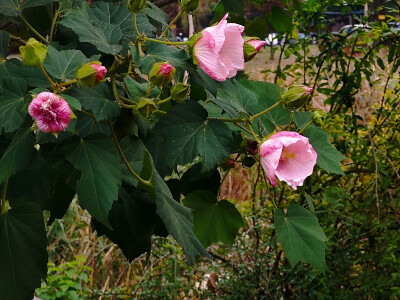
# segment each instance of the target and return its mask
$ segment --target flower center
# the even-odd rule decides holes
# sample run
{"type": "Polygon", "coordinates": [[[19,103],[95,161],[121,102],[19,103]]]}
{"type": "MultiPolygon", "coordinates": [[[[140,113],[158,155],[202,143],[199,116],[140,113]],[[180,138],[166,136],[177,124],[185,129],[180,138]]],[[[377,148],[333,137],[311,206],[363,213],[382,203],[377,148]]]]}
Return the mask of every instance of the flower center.
{"type": "Polygon", "coordinates": [[[41,113],[42,117],[48,121],[57,121],[57,113],[49,101],[47,101],[43,103],[41,107],[41,113]]]}
{"type": "Polygon", "coordinates": [[[280,161],[286,161],[288,158],[293,159],[295,158],[295,152],[289,152],[289,150],[288,149],[284,147],[282,150],[281,156],[280,157],[280,161]]]}

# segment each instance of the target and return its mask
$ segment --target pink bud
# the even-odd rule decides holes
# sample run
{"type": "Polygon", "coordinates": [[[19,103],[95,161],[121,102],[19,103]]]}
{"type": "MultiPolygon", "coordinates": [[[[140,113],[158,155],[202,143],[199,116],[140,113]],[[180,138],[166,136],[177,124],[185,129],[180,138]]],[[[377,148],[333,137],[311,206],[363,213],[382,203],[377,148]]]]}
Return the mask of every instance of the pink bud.
{"type": "Polygon", "coordinates": [[[68,104],[64,99],[57,95],[50,92],[41,92],[37,97],[33,99],[28,108],[29,114],[35,119],[38,129],[42,131],[47,133],[52,132],[58,132],[62,131],[66,129],[70,121],[71,114],[71,110],[68,104]]]}
{"type": "Polygon", "coordinates": [[[313,88],[311,87],[306,86],[302,86],[302,87],[305,91],[303,95],[303,96],[306,95],[310,94],[312,92],[313,88]]]}
{"type": "Polygon", "coordinates": [[[90,66],[95,69],[97,73],[97,77],[96,81],[98,81],[103,80],[106,73],[107,73],[107,69],[104,66],[92,63],[91,62],[90,66]]]}
{"type": "Polygon", "coordinates": [[[252,39],[245,42],[247,43],[255,48],[255,49],[258,53],[261,49],[266,43],[266,41],[264,41],[257,39],[252,39]]]}
{"type": "Polygon", "coordinates": [[[160,69],[157,74],[163,74],[164,76],[164,78],[168,78],[173,71],[174,71],[174,67],[171,65],[167,63],[163,63],[165,64],[162,64],[160,69]]]}
{"type": "Polygon", "coordinates": [[[295,190],[298,186],[302,186],[305,179],[312,174],[315,165],[317,160],[317,154],[307,138],[295,132],[287,131],[282,131],[273,135],[260,146],[260,158],[261,164],[265,171],[272,185],[276,187],[276,176],[280,180],[285,182],[295,190]]]}

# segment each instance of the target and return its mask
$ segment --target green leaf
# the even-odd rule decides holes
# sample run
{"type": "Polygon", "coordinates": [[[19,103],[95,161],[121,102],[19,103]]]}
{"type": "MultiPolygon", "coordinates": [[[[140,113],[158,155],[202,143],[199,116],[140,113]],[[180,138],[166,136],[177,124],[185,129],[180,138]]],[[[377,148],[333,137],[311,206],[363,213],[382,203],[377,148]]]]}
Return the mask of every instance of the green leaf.
{"type": "MultiPolygon", "coordinates": [[[[149,87],[150,84],[147,82],[143,83],[139,83],[131,78],[132,77],[126,77],[125,79],[125,83],[129,93],[131,99],[137,102],[139,102],[141,97],[145,96],[146,92],[149,87]]],[[[153,98],[159,95],[160,93],[159,89],[157,87],[153,88],[149,95],[150,98],[153,98]]]]}
{"type": "Polygon", "coordinates": [[[272,7],[271,12],[267,14],[266,19],[267,21],[276,32],[280,33],[284,33],[291,32],[293,26],[292,23],[292,17],[285,12],[281,7],[275,5],[275,6],[272,7]]]}
{"type": "Polygon", "coordinates": [[[80,101],[70,96],[65,94],[61,94],[60,96],[65,99],[68,104],[72,110],[76,110],[81,111],[82,107],[80,101]]]}
{"type": "Polygon", "coordinates": [[[22,128],[17,131],[11,143],[6,150],[0,160],[0,183],[2,183],[10,177],[19,171],[29,166],[32,161],[33,157],[34,151],[36,151],[34,147],[35,139],[32,133],[29,128],[22,128]]]}
{"type": "Polygon", "coordinates": [[[203,255],[208,256],[207,252],[202,245],[193,232],[192,217],[192,213],[190,209],[183,206],[178,202],[174,200],[170,191],[167,185],[157,172],[154,172],[154,188],[156,203],[157,213],[162,220],[167,230],[184,249],[189,263],[192,264],[197,255],[203,255]]]}
{"type": "Polygon", "coordinates": [[[4,79],[8,79],[11,77],[15,77],[20,81],[24,81],[30,86],[43,88],[51,86],[50,85],[39,68],[31,67],[24,66],[20,60],[16,59],[11,59],[2,63],[0,59],[0,83],[4,79]]]}
{"type": "Polygon", "coordinates": [[[282,248],[287,258],[292,266],[293,267],[300,261],[309,263],[318,269],[325,270],[325,242],[327,239],[318,222],[318,219],[310,212],[301,206],[293,203],[288,209],[286,215],[282,209],[277,209],[274,216],[276,233],[278,242],[282,243],[282,248]]]}
{"type": "Polygon", "coordinates": [[[171,167],[181,164],[191,163],[198,155],[202,158],[202,172],[206,172],[214,167],[223,159],[229,156],[232,139],[232,135],[227,125],[218,120],[207,120],[207,111],[199,104],[193,101],[189,101],[183,104],[176,105],[169,110],[167,114],[159,120],[155,127],[153,132],[163,138],[163,150],[167,165],[171,167]]]}
{"type": "MultiPolygon", "coordinates": [[[[134,136],[127,136],[120,142],[120,146],[131,168],[138,174],[140,174],[143,167],[143,155],[146,149],[142,141],[138,138],[134,136]]],[[[121,165],[122,171],[122,177],[124,181],[136,187],[138,182],[136,178],[132,176],[127,167],[123,164],[121,165]]]]}
{"type": "Polygon", "coordinates": [[[296,127],[300,130],[308,123],[310,122],[311,118],[312,112],[305,112],[295,111],[293,116],[293,120],[296,125],[296,127]]]}
{"type": "Polygon", "coordinates": [[[43,63],[43,65],[48,73],[49,73],[54,77],[63,81],[73,80],[76,77],[77,69],[83,64],[89,61],[81,51],[77,50],[67,50],[57,51],[53,46],[48,46],[48,53],[46,58],[43,63]]]}
{"type": "Polygon", "coordinates": [[[14,78],[8,78],[2,80],[3,86],[3,92],[0,98],[0,130],[3,128],[5,132],[11,132],[20,127],[23,122],[25,117],[27,113],[28,99],[29,95],[26,95],[27,90],[27,86],[25,81],[14,78]]]}
{"type": "Polygon", "coordinates": [[[48,258],[47,249],[47,239],[42,212],[38,206],[33,203],[26,203],[24,205],[13,207],[4,214],[0,214],[0,294],[2,300],[29,299],[33,299],[34,290],[41,286],[41,279],[45,279],[47,274],[47,262],[48,258]]]}
{"type": "Polygon", "coordinates": [[[239,228],[244,227],[245,223],[240,213],[232,203],[226,200],[217,201],[216,195],[208,191],[195,191],[188,195],[183,201],[184,205],[193,209],[194,227],[194,233],[206,248],[213,243],[220,241],[230,247],[233,245],[239,228]]]}
{"type": "Polygon", "coordinates": [[[90,214],[103,224],[109,227],[108,217],[108,213],[112,206],[113,201],[118,199],[118,188],[121,184],[121,175],[120,160],[116,149],[109,137],[99,134],[93,134],[73,145],[68,149],[66,159],[72,163],[77,170],[81,171],[81,177],[77,184],[77,189],[78,199],[81,206],[89,211],[90,214]]]}
{"type": "Polygon", "coordinates": [[[112,24],[107,20],[100,21],[91,19],[88,12],[88,5],[84,1],[80,6],[68,12],[60,22],[60,24],[73,30],[78,36],[80,41],[84,43],[89,43],[95,46],[98,50],[107,54],[116,54],[123,48],[119,44],[122,34],[120,27],[118,25],[112,24]]]}
{"type": "Polygon", "coordinates": [[[190,59],[185,50],[181,50],[174,47],[163,44],[157,43],[148,43],[147,46],[146,56],[146,60],[142,62],[141,66],[144,73],[148,74],[154,63],[158,62],[162,62],[166,61],[174,67],[179,71],[180,70],[180,74],[183,75],[183,71],[196,72],[196,68],[190,61],[190,59]]]}
{"type": "Polygon", "coordinates": [[[10,36],[8,32],[6,31],[0,30],[0,59],[1,59],[5,58],[7,53],[8,47],[10,40],[10,36]]]}
{"type": "Polygon", "coordinates": [[[340,163],[346,157],[342,154],[331,144],[329,136],[320,128],[313,125],[309,125],[303,132],[303,135],[309,138],[311,144],[318,155],[317,160],[317,165],[329,172],[344,175],[344,173],[341,168],[340,163]]]}
{"type": "Polygon", "coordinates": [[[224,4],[225,11],[229,11],[237,13],[239,15],[244,15],[244,0],[222,0],[223,6],[224,4]]]}
{"type": "Polygon", "coordinates": [[[241,114],[254,114],[258,112],[257,100],[257,96],[250,90],[245,87],[235,80],[231,81],[226,81],[221,83],[218,92],[217,97],[218,101],[213,101],[222,108],[226,110],[228,114],[232,117],[237,117],[241,114]],[[232,111],[236,111],[238,113],[232,116],[232,111]],[[221,106],[222,102],[225,105],[221,106]],[[232,108],[228,109],[229,105],[232,108]]]}
{"type": "Polygon", "coordinates": [[[57,165],[57,168],[53,167],[50,162],[44,161],[40,164],[35,165],[32,168],[23,170],[10,178],[7,189],[7,198],[10,202],[11,207],[30,202],[37,204],[42,210],[50,210],[50,215],[49,224],[53,222],[55,218],[61,219],[67,210],[76,192],[67,183],[67,174],[72,174],[74,170],[71,164],[67,163],[63,166],[57,165]],[[20,189],[22,185],[24,188],[20,189]]]}
{"type": "Polygon", "coordinates": [[[114,98],[113,94],[109,86],[105,83],[101,83],[93,88],[85,87],[75,88],[69,91],[68,94],[73,97],[79,100],[83,107],[84,108],[91,111],[95,117],[97,121],[106,120],[118,116],[120,109],[119,105],[114,101],[109,100],[114,98]]]}
{"type": "Polygon", "coordinates": [[[0,0],[0,14],[2,14],[8,16],[15,17],[19,16],[22,12],[23,9],[31,7],[35,7],[45,5],[53,2],[56,0],[0,0]]]}
{"type": "Polygon", "coordinates": [[[308,205],[312,213],[315,213],[315,210],[313,202],[314,202],[314,199],[306,193],[304,193],[304,195],[306,199],[308,205]]]}
{"type": "Polygon", "coordinates": [[[141,192],[134,188],[127,185],[119,188],[119,200],[114,202],[109,214],[109,222],[113,229],[111,230],[94,220],[92,220],[96,229],[100,235],[105,234],[111,240],[119,246],[129,261],[131,261],[142,254],[151,250],[151,236],[153,235],[158,217],[156,214],[156,209],[154,200],[149,194],[141,192]]]}

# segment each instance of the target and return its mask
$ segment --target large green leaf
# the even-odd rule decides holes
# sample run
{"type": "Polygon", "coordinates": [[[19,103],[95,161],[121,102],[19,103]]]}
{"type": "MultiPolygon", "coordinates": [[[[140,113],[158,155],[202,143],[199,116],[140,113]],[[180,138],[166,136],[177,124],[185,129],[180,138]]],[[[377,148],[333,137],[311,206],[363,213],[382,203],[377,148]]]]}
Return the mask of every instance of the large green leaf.
{"type": "Polygon", "coordinates": [[[183,206],[173,198],[168,186],[154,168],[153,162],[149,153],[138,138],[132,137],[124,139],[122,143],[124,153],[128,155],[129,164],[137,170],[141,168],[140,177],[151,182],[151,186],[140,183],[138,188],[145,190],[152,195],[155,200],[156,206],[156,213],[161,219],[168,233],[171,234],[184,249],[189,263],[193,263],[196,255],[207,255],[206,251],[194,234],[192,228],[192,214],[191,210],[183,206]]]}
{"type": "Polygon", "coordinates": [[[4,14],[3,15],[15,17],[20,15],[21,14],[23,9],[31,7],[35,7],[45,5],[53,2],[56,0],[0,0],[0,14],[4,14]]]}
{"type": "Polygon", "coordinates": [[[245,223],[240,213],[232,203],[226,200],[217,201],[216,195],[208,191],[201,190],[190,193],[183,201],[184,205],[193,209],[194,229],[195,234],[205,247],[207,247],[213,243],[220,241],[229,246],[232,246],[235,240],[239,228],[244,227],[245,223]]]}
{"type": "Polygon", "coordinates": [[[110,226],[108,220],[108,213],[112,206],[113,201],[117,200],[118,196],[118,189],[121,184],[121,175],[120,160],[117,151],[110,138],[101,134],[93,134],[66,149],[67,153],[66,159],[72,163],[77,170],[81,171],[81,177],[77,184],[77,189],[78,199],[81,206],[89,211],[90,214],[106,226],[110,226]]]}
{"type": "Polygon", "coordinates": [[[318,222],[318,219],[310,212],[301,206],[293,203],[288,209],[286,214],[282,209],[277,209],[274,216],[277,239],[282,245],[285,255],[293,267],[300,261],[309,263],[319,269],[325,269],[325,242],[327,239],[318,222]]]}
{"type": "Polygon", "coordinates": [[[292,23],[292,17],[285,12],[282,8],[276,5],[274,5],[271,10],[271,12],[266,15],[266,19],[267,21],[274,30],[275,31],[279,33],[286,33],[291,32],[293,26],[292,23]]]}
{"type": "Polygon", "coordinates": [[[177,241],[184,249],[189,263],[193,263],[196,256],[199,255],[203,255],[208,256],[208,254],[193,232],[192,216],[192,212],[190,209],[183,206],[178,202],[174,200],[172,195],[167,185],[157,172],[154,171],[153,177],[154,191],[156,202],[157,213],[162,220],[167,230],[177,241]]]}
{"type": "Polygon", "coordinates": [[[257,97],[255,93],[249,89],[246,88],[235,80],[231,81],[226,81],[220,84],[218,91],[217,98],[214,102],[227,112],[231,117],[236,117],[240,114],[254,114],[258,112],[257,97]],[[236,114],[232,115],[232,111],[236,111],[236,114]]]}
{"type": "Polygon", "coordinates": [[[79,100],[84,108],[90,110],[98,121],[104,120],[116,117],[119,113],[120,109],[119,105],[114,101],[111,100],[115,98],[114,97],[110,88],[106,83],[101,83],[93,88],[85,87],[75,88],[68,92],[69,95],[79,100]]]}
{"type": "Polygon", "coordinates": [[[303,135],[309,138],[309,140],[314,149],[317,153],[317,165],[329,172],[345,175],[341,168],[340,163],[346,157],[342,154],[331,144],[329,136],[321,128],[311,125],[304,130],[303,135]]]}
{"type": "Polygon", "coordinates": [[[10,79],[10,77],[16,77],[18,81],[24,81],[30,86],[43,88],[51,86],[50,85],[39,68],[35,67],[28,67],[24,66],[22,62],[17,59],[11,59],[4,62],[0,61],[0,83],[4,79],[10,79]]]}
{"type": "Polygon", "coordinates": [[[77,50],[67,50],[57,51],[53,46],[48,46],[48,52],[46,58],[43,63],[43,65],[49,74],[50,74],[54,77],[63,81],[73,80],[76,76],[77,69],[84,63],[89,61],[81,51],[77,50]]]}
{"type": "Polygon", "coordinates": [[[27,203],[20,206],[13,207],[4,214],[0,214],[0,300],[33,299],[34,290],[41,286],[41,279],[45,279],[47,274],[47,262],[48,258],[47,249],[47,238],[41,209],[33,203],[27,203]]]}
{"type": "Polygon", "coordinates": [[[127,259],[131,261],[146,252],[150,251],[151,247],[151,236],[153,235],[158,217],[156,214],[156,209],[154,199],[148,194],[126,185],[119,189],[119,200],[114,202],[109,214],[109,222],[113,229],[111,230],[94,220],[95,227],[99,234],[104,234],[120,247],[127,259]]]}
{"type": "MultiPolygon", "coordinates": [[[[138,138],[134,136],[127,136],[120,142],[120,146],[131,168],[138,174],[140,174],[143,166],[143,156],[146,149],[142,141],[138,138]]],[[[122,177],[124,181],[136,187],[138,182],[136,178],[132,176],[132,175],[126,166],[122,164],[122,177]]]]}
{"type": "Polygon", "coordinates": [[[174,106],[165,116],[160,119],[154,129],[154,133],[162,137],[163,150],[167,165],[171,167],[180,164],[184,164],[192,162],[199,155],[202,160],[202,172],[206,172],[214,167],[223,159],[229,156],[232,139],[232,135],[227,125],[218,120],[207,120],[207,112],[199,103],[192,101],[186,103],[174,106]]]}
{"type": "Polygon", "coordinates": [[[39,164],[35,164],[33,168],[23,170],[12,176],[8,183],[7,192],[7,197],[12,207],[28,202],[32,202],[38,205],[43,210],[50,210],[50,215],[49,224],[56,218],[61,219],[67,210],[76,192],[67,183],[67,174],[72,174],[74,169],[68,162],[62,166],[57,165],[57,168],[51,166],[50,162],[44,161],[39,164]],[[20,189],[22,185],[24,188],[20,189]]]}
{"type": "Polygon", "coordinates": [[[120,27],[118,25],[112,24],[107,20],[94,20],[90,18],[88,11],[88,6],[86,2],[83,2],[80,6],[68,12],[60,22],[60,24],[73,30],[78,36],[80,41],[92,44],[100,51],[109,54],[116,54],[123,48],[119,44],[122,34],[120,27]]]}
{"type": "Polygon", "coordinates": [[[29,128],[22,128],[17,131],[11,143],[6,150],[0,160],[0,183],[2,183],[17,172],[29,166],[30,163],[32,162],[34,151],[36,151],[34,147],[35,139],[32,133],[29,128]]]}
{"type": "Polygon", "coordinates": [[[4,58],[6,58],[5,57],[7,53],[8,45],[10,40],[10,36],[8,32],[6,31],[0,30],[0,60],[4,58]]]}
{"type": "Polygon", "coordinates": [[[0,132],[3,127],[5,132],[11,132],[18,128],[22,124],[27,113],[27,108],[29,101],[28,99],[29,95],[26,95],[27,90],[27,86],[25,81],[15,78],[11,78],[3,79],[2,83],[3,87],[3,92],[0,98],[0,132]]]}
{"type": "Polygon", "coordinates": [[[224,4],[225,11],[229,11],[234,12],[240,15],[243,15],[244,13],[244,0],[222,0],[223,6],[224,4]]]}

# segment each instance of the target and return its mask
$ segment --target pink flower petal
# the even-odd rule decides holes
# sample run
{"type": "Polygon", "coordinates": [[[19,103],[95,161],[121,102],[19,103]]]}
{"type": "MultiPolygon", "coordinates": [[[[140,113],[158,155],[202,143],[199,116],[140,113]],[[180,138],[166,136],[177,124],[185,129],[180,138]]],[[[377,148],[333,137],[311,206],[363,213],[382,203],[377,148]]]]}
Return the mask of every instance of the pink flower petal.
{"type": "Polygon", "coordinates": [[[317,154],[312,147],[307,138],[295,132],[282,131],[272,136],[265,142],[261,145],[260,149],[261,163],[271,182],[274,186],[275,176],[280,180],[285,182],[294,189],[296,190],[298,186],[302,186],[305,179],[312,174],[315,165],[317,160],[317,154]],[[279,157],[277,158],[278,153],[279,153],[279,157]]]}
{"type": "Polygon", "coordinates": [[[251,39],[253,40],[249,40],[246,42],[255,48],[257,52],[260,51],[263,46],[266,45],[266,41],[264,41],[256,39],[251,39]]]}
{"type": "Polygon", "coordinates": [[[38,129],[44,132],[57,132],[62,131],[66,129],[69,123],[71,115],[71,111],[69,105],[64,99],[57,95],[49,92],[41,92],[37,97],[33,99],[28,108],[29,113],[36,121],[38,129]]]}
{"type": "Polygon", "coordinates": [[[99,81],[103,79],[104,79],[105,74],[107,73],[107,69],[103,66],[93,63],[89,65],[91,66],[91,67],[95,69],[97,73],[97,77],[96,80],[99,81]]]}

